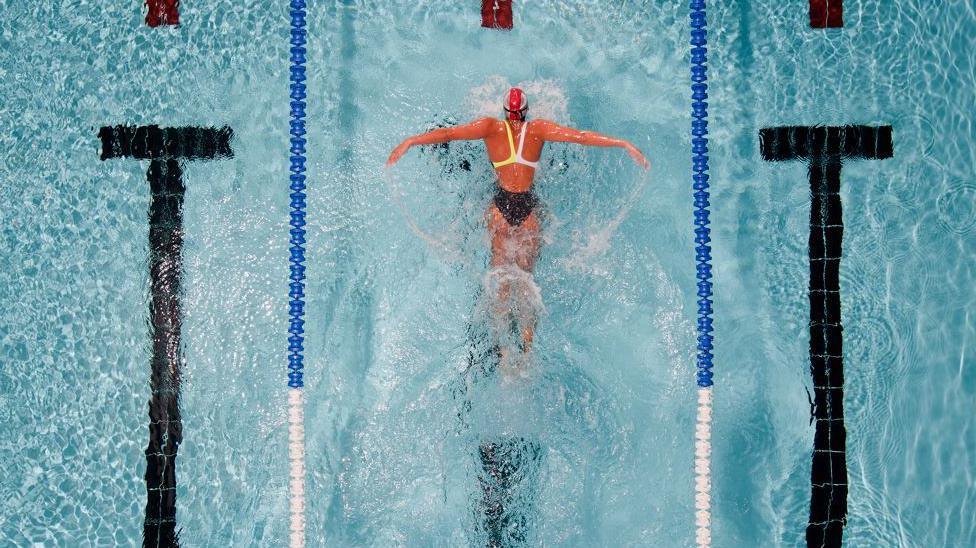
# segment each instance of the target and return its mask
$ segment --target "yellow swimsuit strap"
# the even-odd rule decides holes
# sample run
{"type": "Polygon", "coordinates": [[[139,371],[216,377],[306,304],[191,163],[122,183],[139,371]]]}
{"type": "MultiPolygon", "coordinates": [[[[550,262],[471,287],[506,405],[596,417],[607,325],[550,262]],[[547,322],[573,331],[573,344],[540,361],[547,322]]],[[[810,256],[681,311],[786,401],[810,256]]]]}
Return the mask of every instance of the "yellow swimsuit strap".
{"type": "Polygon", "coordinates": [[[508,140],[510,147],[510,155],[507,159],[497,162],[491,162],[496,169],[504,166],[516,163],[516,150],[512,132],[508,120],[504,121],[506,129],[508,140]]]}

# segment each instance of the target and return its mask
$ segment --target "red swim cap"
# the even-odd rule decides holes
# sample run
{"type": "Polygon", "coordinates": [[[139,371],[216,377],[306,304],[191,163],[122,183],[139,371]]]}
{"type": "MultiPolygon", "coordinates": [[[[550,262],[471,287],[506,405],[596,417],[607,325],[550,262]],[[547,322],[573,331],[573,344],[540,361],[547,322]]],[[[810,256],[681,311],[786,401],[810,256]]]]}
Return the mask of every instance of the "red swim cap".
{"type": "Polygon", "coordinates": [[[512,87],[505,95],[503,99],[503,107],[510,120],[525,120],[525,114],[528,108],[527,98],[524,92],[519,88],[512,87]]]}

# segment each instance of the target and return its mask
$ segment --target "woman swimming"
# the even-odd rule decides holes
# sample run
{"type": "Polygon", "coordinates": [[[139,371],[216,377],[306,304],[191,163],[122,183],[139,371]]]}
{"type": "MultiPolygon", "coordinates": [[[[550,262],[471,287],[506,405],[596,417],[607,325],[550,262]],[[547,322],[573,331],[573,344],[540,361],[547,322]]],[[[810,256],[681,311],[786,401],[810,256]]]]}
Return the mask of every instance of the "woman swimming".
{"type": "MultiPolygon", "coordinates": [[[[386,164],[389,168],[404,155],[411,146],[443,143],[456,140],[483,140],[497,175],[497,191],[487,213],[488,227],[491,238],[491,265],[493,269],[515,269],[530,277],[539,253],[540,241],[540,226],[535,210],[539,200],[531,189],[543,146],[547,141],[576,143],[589,146],[621,147],[646,170],[650,163],[632,143],[591,131],[582,131],[560,125],[548,120],[540,119],[527,120],[528,102],[525,93],[520,88],[511,88],[502,99],[506,119],[482,118],[468,124],[435,130],[407,138],[392,151],[386,164]]],[[[512,276],[505,276],[499,285],[495,311],[498,318],[509,312],[506,308],[512,288],[512,276]]],[[[534,320],[522,325],[523,352],[529,352],[534,331],[534,320]]],[[[502,348],[504,363],[507,351],[502,348]]]]}

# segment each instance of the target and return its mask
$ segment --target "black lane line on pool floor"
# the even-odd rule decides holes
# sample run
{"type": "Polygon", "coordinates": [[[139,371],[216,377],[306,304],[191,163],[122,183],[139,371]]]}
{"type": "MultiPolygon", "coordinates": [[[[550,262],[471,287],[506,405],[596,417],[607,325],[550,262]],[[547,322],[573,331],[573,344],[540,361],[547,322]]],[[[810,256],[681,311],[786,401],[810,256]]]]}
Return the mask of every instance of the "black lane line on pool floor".
{"type": "Polygon", "coordinates": [[[233,157],[230,142],[233,134],[230,128],[181,127],[177,128],[116,126],[101,128],[98,134],[102,144],[101,159],[122,158],[150,159],[147,177],[151,193],[149,212],[149,253],[151,298],[149,314],[152,344],[149,442],[145,452],[147,463],[145,479],[147,492],[143,545],[147,547],[178,546],[178,532],[176,528],[176,485],[175,462],[182,437],[182,425],[179,407],[179,391],[182,359],[181,346],[181,293],[183,226],[182,212],[185,189],[180,160],[203,160],[233,157]]]}
{"type": "Polygon", "coordinates": [[[844,423],[843,400],[844,379],[839,271],[842,252],[843,224],[840,190],[843,159],[882,159],[892,157],[892,127],[852,126],[777,127],[760,129],[760,150],[765,161],[806,160],[808,164],[811,204],[809,244],[810,275],[809,284],[810,318],[810,364],[814,390],[814,418],[816,422],[811,475],[811,502],[806,537],[808,547],[841,547],[847,512],[846,428],[844,423]]]}

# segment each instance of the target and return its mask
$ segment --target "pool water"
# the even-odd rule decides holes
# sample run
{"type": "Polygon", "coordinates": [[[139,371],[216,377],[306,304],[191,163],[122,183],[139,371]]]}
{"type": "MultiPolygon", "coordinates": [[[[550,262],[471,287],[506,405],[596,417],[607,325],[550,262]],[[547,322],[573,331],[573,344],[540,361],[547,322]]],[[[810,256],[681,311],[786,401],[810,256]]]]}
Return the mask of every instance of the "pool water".
{"type": "MultiPolygon", "coordinates": [[[[476,3],[347,1],[309,6],[309,170],[306,393],[307,539],[312,546],[484,546],[492,534],[484,524],[484,462],[513,452],[520,468],[509,541],[540,546],[692,546],[695,304],[686,5],[682,2],[520,1],[511,33],[481,29],[476,3]],[[547,144],[538,178],[546,243],[525,299],[540,316],[529,375],[509,382],[494,374],[485,299],[492,286],[482,216],[493,192],[493,178],[481,144],[412,150],[392,171],[382,165],[399,139],[437,126],[498,113],[498,97],[511,84],[529,92],[530,114],[628,139],[645,151],[653,166],[645,175],[622,151],[547,144]]],[[[288,513],[285,393],[287,335],[287,4],[227,0],[180,5],[180,27],[149,28],[135,5],[78,2],[4,3],[0,31],[0,250],[0,456],[4,463],[0,539],[2,545],[131,545],[142,538],[149,388],[147,161],[99,159],[98,127],[114,125],[231,126],[235,158],[185,163],[182,436],[177,464],[177,521],[184,546],[285,545],[288,513]]],[[[713,443],[713,536],[716,546],[793,546],[802,544],[809,511],[811,449],[807,276],[810,197],[805,164],[762,162],[757,132],[772,125],[892,125],[894,158],[844,163],[842,190],[845,225],[840,283],[845,341],[849,546],[976,546],[976,451],[973,293],[976,214],[972,116],[976,14],[966,2],[844,2],[844,30],[811,30],[805,2],[731,1],[709,5],[710,132],[716,331],[713,443]]]]}

